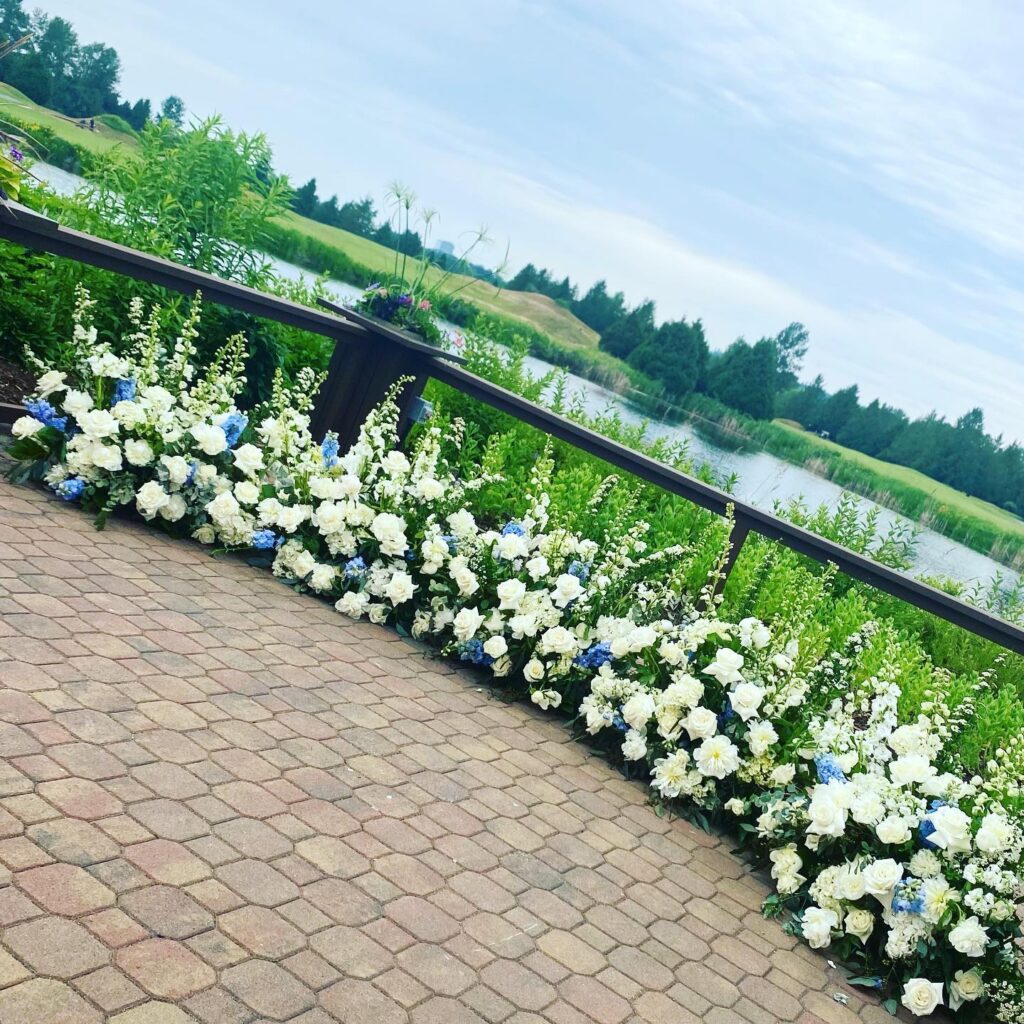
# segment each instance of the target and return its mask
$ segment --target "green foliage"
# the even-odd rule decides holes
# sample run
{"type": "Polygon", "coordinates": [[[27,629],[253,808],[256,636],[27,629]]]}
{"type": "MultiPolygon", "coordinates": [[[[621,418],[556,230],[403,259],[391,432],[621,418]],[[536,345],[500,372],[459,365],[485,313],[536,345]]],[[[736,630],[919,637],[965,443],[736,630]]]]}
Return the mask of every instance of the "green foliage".
{"type": "Polygon", "coordinates": [[[132,137],[137,137],[138,134],[131,124],[118,114],[108,113],[99,115],[95,120],[100,123],[105,125],[113,130],[121,132],[132,137]]]}
{"type": "Polygon", "coordinates": [[[711,395],[732,408],[758,419],[770,419],[774,414],[775,391],[778,369],[778,354],[773,341],[764,338],[752,346],[739,338],[723,353],[714,358],[709,369],[707,390],[711,395]]]}
{"type": "Polygon", "coordinates": [[[701,386],[705,376],[709,352],[700,320],[690,323],[683,320],[666,322],[629,354],[628,361],[632,366],[660,382],[670,394],[677,398],[687,395],[701,386]]]}

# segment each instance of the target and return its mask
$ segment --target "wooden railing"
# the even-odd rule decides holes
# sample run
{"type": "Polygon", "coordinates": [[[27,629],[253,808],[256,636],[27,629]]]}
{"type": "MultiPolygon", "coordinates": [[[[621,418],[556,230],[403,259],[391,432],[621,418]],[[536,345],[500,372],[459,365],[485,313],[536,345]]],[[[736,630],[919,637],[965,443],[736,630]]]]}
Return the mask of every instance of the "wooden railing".
{"type": "Polygon", "coordinates": [[[315,435],[335,429],[343,445],[354,440],[366,415],[398,378],[411,378],[399,399],[405,419],[428,379],[433,378],[595,456],[620,469],[722,516],[731,506],[735,522],[727,571],[731,569],[748,534],[759,534],[819,562],[836,565],[841,572],[1019,654],[1024,654],[1023,628],[785,520],[599,434],[467,371],[460,357],[441,351],[390,325],[328,303],[315,309],[64,227],[19,205],[0,206],[0,237],[30,249],[47,252],[191,295],[200,291],[207,300],[334,339],[336,343],[326,380],[314,410],[312,427],[315,435]]]}

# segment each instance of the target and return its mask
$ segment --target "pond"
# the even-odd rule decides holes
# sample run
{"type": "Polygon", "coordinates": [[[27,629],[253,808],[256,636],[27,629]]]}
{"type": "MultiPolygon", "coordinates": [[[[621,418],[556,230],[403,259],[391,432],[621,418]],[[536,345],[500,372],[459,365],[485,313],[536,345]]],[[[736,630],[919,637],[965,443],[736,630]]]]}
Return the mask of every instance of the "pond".
{"type": "MultiPolygon", "coordinates": [[[[770,510],[775,503],[802,497],[812,508],[822,504],[835,509],[845,491],[826,479],[765,452],[735,452],[715,446],[688,425],[659,422],[635,411],[619,394],[572,374],[567,375],[567,394],[580,396],[585,408],[592,414],[614,408],[627,423],[647,422],[649,435],[685,442],[695,463],[708,463],[719,478],[736,477],[732,491],[740,500],[770,510]]],[[[877,507],[882,526],[900,525],[917,530],[912,569],[915,574],[950,578],[966,583],[986,585],[998,577],[1009,587],[1021,580],[1019,574],[988,557],[865,498],[856,498],[864,512],[877,507]]],[[[59,194],[69,195],[85,182],[78,176],[44,163],[36,163],[32,169],[59,194]]],[[[296,265],[268,256],[276,273],[284,278],[310,280],[316,275],[296,265]]],[[[333,279],[327,283],[343,302],[353,302],[361,293],[361,288],[333,279]]],[[[526,363],[539,376],[556,367],[530,356],[526,363]]],[[[442,328],[457,334],[457,326],[442,322],[442,328]]]]}

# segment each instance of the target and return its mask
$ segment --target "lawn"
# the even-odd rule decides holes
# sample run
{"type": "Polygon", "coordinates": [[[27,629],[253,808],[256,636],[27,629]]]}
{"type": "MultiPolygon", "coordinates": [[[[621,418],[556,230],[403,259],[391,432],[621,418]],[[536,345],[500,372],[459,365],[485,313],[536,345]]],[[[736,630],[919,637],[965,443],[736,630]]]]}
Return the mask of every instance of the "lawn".
{"type": "MultiPolygon", "coordinates": [[[[598,335],[568,311],[546,296],[534,292],[500,291],[482,281],[455,275],[451,286],[456,289],[468,281],[468,285],[458,294],[486,312],[499,314],[523,321],[558,341],[580,348],[597,348],[598,335]]],[[[335,227],[329,226],[293,213],[288,213],[279,220],[287,228],[304,233],[343,252],[352,259],[374,269],[386,270],[394,266],[395,252],[375,242],[335,227]]],[[[440,273],[432,268],[429,273],[434,280],[440,273]]],[[[417,268],[419,261],[411,261],[417,268]]]]}
{"type": "Polygon", "coordinates": [[[42,126],[68,142],[91,153],[100,154],[108,152],[116,146],[126,144],[134,146],[136,140],[130,135],[113,129],[97,120],[94,131],[80,127],[76,121],[35,103],[18,90],[4,83],[0,83],[0,121],[7,115],[25,124],[42,126]]]}
{"type": "Polygon", "coordinates": [[[925,492],[936,502],[963,514],[971,516],[989,523],[997,529],[1024,537],[1024,520],[993,504],[955,489],[911,468],[881,460],[823,438],[805,430],[793,421],[777,419],[775,425],[799,435],[824,450],[835,453],[883,477],[925,492]]]}

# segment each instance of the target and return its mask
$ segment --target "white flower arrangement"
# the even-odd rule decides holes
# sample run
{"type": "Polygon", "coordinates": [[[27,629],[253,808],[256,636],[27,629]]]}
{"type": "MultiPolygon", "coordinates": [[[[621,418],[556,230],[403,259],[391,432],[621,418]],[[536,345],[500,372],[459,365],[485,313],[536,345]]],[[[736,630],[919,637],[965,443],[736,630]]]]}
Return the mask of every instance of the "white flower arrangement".
{"type": "Polygon", "coordinates": [[[539,709],[569,711],[593,741],[683,812],[724,823],[770,865],[777,892],[767,909],[793,913],[792,927],[814,948],[826,949],[863,970],[859,983],[893,987],[902,1006],[921,1017],[947,1005],[965,1019],[1024,1022],[1024,989],[1012,947],[1021,934],[1015,907],[1021,896],[1024,836],[1019,813],[1024,740],[1014,737],[993,754],[985,776],[970,776],[945,747],[958,713],[936,698],[912,717],[900,709],[903,690],[885,626],[868,625],[831,653],[802,649],[799,627],[747,617],[735,624],[698,610],[684,583],[680,548],[648,552],[642,522],[596,540],[549,521],[550,458],[538,458],[519,506],[504,522],[487,523],[473,496],[493,479],[485,471],[465,480],[452,471],[443,452],[459,449],[462,427],[425,426],[407,452],[398,448],[396,404],[389,398],[368,418],[353,448],[342,454],[331,435],[318,444],[310,435],[308,413],[318,382],[308,373],[291,389],[277,379],[271,401],[251,417],[235,408],[244,356],[242,339],[232,338],[201,377],[193,368],[198,302],[173,346],[163,346],[138,302],[132,308],[130,335],[117,350],[96,341],[88,295],[80,292],[69,365],[44,370],[13,431],[20,476],[43,480],[64,500],[81,502],[102,520],[120,506],[173,533],[229,549],[266,552],[274,574],[331,600],[343,615],[391,623],[465,662],[522,686],[539,709]]]}

